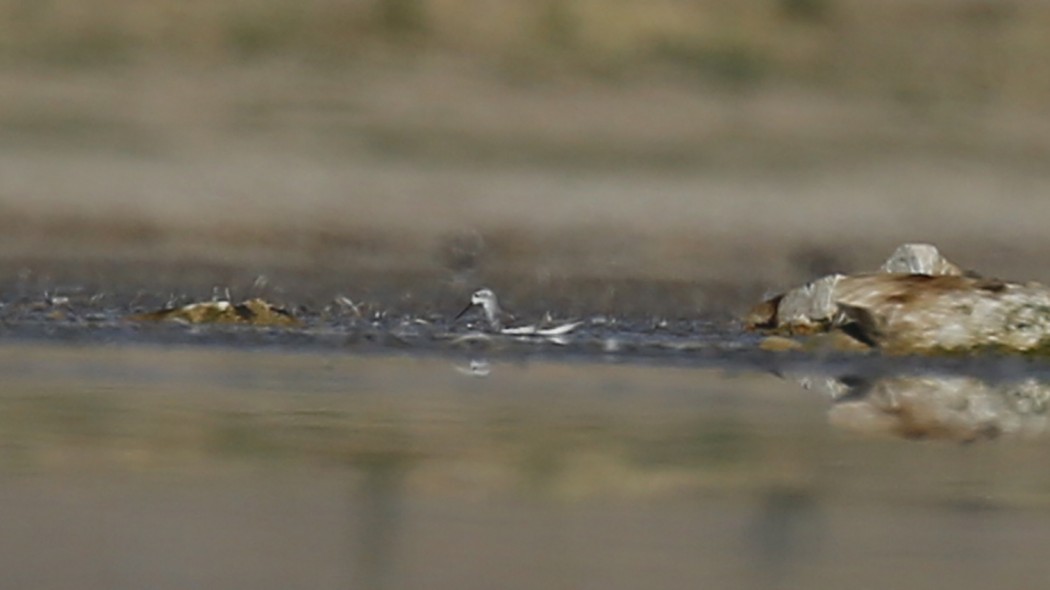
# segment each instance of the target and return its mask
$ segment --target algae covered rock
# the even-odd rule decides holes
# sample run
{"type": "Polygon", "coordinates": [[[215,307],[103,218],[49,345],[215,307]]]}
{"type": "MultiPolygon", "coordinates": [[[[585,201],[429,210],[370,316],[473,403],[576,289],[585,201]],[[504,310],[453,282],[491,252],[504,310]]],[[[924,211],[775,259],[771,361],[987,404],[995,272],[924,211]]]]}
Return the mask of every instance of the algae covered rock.
{"type": "Polygon", "coordinates": [[[746,321],[748,329],[767,331],[783,335],[803,335],[838,330],[871,347],[894,353],[939,352],[966,352],[981,349],[1012,351],[1032,351],[1050,346],[1050,289],[1038,283],[1015,283],[963,274],[958,267],[944,259],[932,245],[908,244],[897,249],[879,272],[850,275],[829,275],[762,302],[751,311],[746,321]]]}
{"type": "Polygon", "coordinates": [[[255,298],[236,304],[224,300],[194,303],[175,308],[167,308],[133,316],[129,319],[136,321],[174,321],[192,324],[206,324],[210,323],[227,324],[239,324],[259,326],[293,326],[299,323],[288,311],[273,305],[261,299],[255,298]]]}

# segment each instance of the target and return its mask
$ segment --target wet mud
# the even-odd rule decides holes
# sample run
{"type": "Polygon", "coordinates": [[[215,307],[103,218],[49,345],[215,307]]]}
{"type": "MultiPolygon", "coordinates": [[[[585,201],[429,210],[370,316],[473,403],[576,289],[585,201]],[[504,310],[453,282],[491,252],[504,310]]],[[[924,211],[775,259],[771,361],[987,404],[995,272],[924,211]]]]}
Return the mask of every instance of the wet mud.
{"type": "MultiPolygon", "coordinates": [[[[456,319],[463,303],[448,304],[445,310],[413,313],[339,295],[322,304],[302,304],[251,299],[246,303],[261,306],[272,305],[265,321],[256,321],[247,304],[230,303],[226,298],[228,291],[218,291],[214,297],[201,302],[188,295],[95,292],[71,287],[60,292],[12,298],[0,307],[0,320],[4,327],[2,339],[36,341],[178,344],[287,348],[291,350],[367,352],[452,353],[476,350],[495,355],[591,356],[646,357],[702,352],[727,353],[756,349],[759,337],[743,332],[740,323],[727,314],[710,314],[692,319],[649,317],[620,317],[598,314],[559,319],[580,321],[580,326],[570,334],[545,336],[525,334],[509,335],[491,332],[480,311],[472,310],[456,319]]],[[[521,324],[540,324],[551,319],[551,312],[535,315],[522,315],[514,320],[521,324]]]]}
{"type": "Polygon", "coordinates": [[[398,302],[388,307],[376,302],[337,295],[325,302],[316,293],[301,304],[279,296],[275,288],[257,284],[256,291],[269,293],[270,299],[246,298],[244,304],[230,303],[230,290],[214,288],[210,298],[182,294],[124,290],[107,291],[75,286],[18,295],[19,288],[9,287],[0,303],[0,343],[164,345],[358,354],[388,354],[503,359],[530,358],[554,360],[720,367],[735,370],[876,376],[930,372],[969,375],[992,381],[1025,376],[1050,379],[1050,362],[1038,355],[1001,354],[888,356],[871,350],[856,352],[818,344],[775,351],[764,334],[747,331],[744,320],[728,312],[698,313],[691,317],[589,313],[571,315],[548,311],[511,315],[509,334],[492,330],[480,308],[471,309],[457,318],[470,297],[468,292],[459,300],[398,302]],[[214,305],[225,308],[232,319],[216,316],[197,322],[180,310],[214,305]],[[567,322],[579,323],[570,333],[515,333],[519,327],[559,326],[567,322]],[[265,320],[255,326],[248,305],[267,306],[265,320]]]}

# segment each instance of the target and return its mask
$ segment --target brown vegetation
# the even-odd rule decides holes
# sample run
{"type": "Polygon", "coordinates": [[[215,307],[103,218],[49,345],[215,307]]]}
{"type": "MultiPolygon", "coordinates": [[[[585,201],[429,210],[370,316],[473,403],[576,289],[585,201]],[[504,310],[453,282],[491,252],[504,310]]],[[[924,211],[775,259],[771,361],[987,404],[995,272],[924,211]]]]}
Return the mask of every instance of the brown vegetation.
{"type": "Polygon", "coordinates": [[[76,0],[53,0],[47,3],[6,0],[0,3],[0,37],[6,56],[77,64],[137,60],[145,53],[213,63],[274,56],[295,56],[321,63],[379,54],[414,55],[437,52],[485,57],[509,71],[527,73],[557,65],[617,77],[645,64],[662,64],[734,84],[748,84],[767,79],[786,78],[895,96],[920,104],[932,100],[1008,101],[1037,105],[1045,102],[1050,86],[1044,77],[1034,76],[1050,47],[1041,30],[1050,17],[1050,3],[1044,1],[960,2],[945,0],[866,2],[858,0],[762,0],[678,2],[671,0],[645,2],[480,0],[221,0],[209,2],[106,0],[85,4],[76,0]]]}

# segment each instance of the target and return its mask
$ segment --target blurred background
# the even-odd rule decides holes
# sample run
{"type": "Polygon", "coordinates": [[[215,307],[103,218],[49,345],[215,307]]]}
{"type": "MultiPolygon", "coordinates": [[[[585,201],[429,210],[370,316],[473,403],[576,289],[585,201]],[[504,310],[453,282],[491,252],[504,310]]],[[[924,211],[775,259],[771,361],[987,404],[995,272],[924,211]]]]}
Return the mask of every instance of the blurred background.
{"type": "MultiPolygon", "coordinates": [[[[222,293],[317,309],[343,294],[369,311],[454,314],[484,284],[515,312],[727,319],[764,295],[832,271],[875,270],[901,241],[933,241],[956,265],[1005,278],[1049,281],[1050,0],[0,0],[0,304],[0,522],[0,569],[16,588],[640,588],[1038,587],[1049,577],[1050,497],[1046,419],[1045,384],[971,396],[947,379],[945,408],[888,397],[886,417],[863,405],[864,391],[837,405],[785,371],[718,363],[718,352],[752,347],[733,323],[719,323],[728,346],[666,353],[687,367],[653,366],[631,350],[591,362],[487,361],[484,347],[413,356],[412,339],[388,339],[390,355],[360,354],[376,331],[368,321],[324,327],[313,349],[301,333],[250,332],[280,351],[239,350],[234,328],[128,325],[124,308],[222,293]],[[957,429],[969,413],[1006,424],[997,442],[998,429],[957,429]],[[64,294],[85,300],[65,312],[64,294]]],[[[1027,361],[995,367],[998,378],[1042,367],[1027,361]]],[[[706,347],[700,322],[684,325],[706,347]]]]}
{"type": "Polygon", "coordinates": [[[931,241],[962,267],[1020,279],[1050,279],[1045,222],[1050,216],[1046,159],[1050,147],[1050,0],[651,0],[0,0],[0,273],[40,282],[93,281],[128,289],[250,284],[259,274],[301,301],[342,292],[408,309],[443,308],[481,284],[493,286],[515,306],[620,313],[736,312],[763,292],[831,271],[873,269],[902,241],[931,241]]]}

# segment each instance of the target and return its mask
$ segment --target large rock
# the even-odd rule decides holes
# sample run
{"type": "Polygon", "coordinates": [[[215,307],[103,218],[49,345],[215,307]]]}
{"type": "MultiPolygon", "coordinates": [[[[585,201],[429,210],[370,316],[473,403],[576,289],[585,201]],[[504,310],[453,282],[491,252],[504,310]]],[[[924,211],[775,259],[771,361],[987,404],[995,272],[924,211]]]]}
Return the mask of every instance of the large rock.
{"type": "Polygon", "coordinates": [[[944,259],[932,245],[910,244],[900,247],[877,273],[826,276],[763,302],[753,309],[747,319],[748,328],[788,335],[803,335],[839,329],[864,344],[894,353],[969,351],[980,349],[1030,351],[1050,346],[1050,289],[1038,283],[1021,284],[964,275],[958,267],[944,259]]]}

